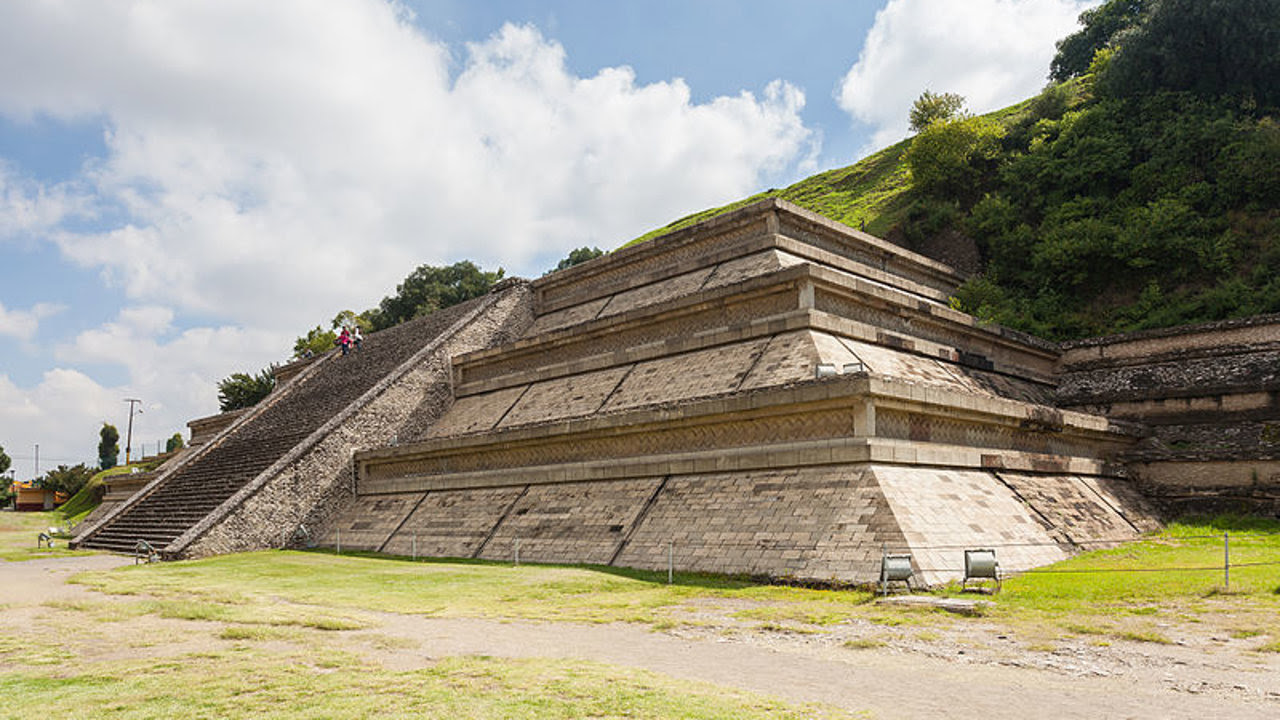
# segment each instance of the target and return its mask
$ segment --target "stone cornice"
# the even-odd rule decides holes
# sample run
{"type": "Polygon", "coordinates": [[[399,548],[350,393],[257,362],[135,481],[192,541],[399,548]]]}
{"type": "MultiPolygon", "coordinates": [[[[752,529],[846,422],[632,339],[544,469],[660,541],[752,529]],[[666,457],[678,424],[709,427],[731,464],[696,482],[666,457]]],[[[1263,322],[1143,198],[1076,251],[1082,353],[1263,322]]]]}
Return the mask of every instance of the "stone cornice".
{"type": "MultiPolygon", "coordinates": [[[[911,437],[887,439],[911,440],[920,448],[930,446],[930,432],[972,437],[976,444],[969,450],[997,458],[1012,452],[1060,458],[1060,464],[1073,457],[1104,464],[1107,458],[1093,457],[1098,448],[1114,453],[1133,444],[1140,433],[1134,426],[1086,414],[902,382],[864,373],[721,397],[432,440],[401,446],[360,452],[355,457],[362,492],[386,492],[402,478],[468,474],[599,461],[624,465],[649,456],[754,448],[763,452],[778,445],[883,437],[886,429],[877,430],[877,413],[912,423],[911,437]]],[[[987,460],[994,467],[1009,460],[987,460]]]]}
{"type": "Polygon", "coordinates": [[[772,238],[765,242],[777,248],[785,236],[793,250],[801,244],[815,249],[801,254],[827,253],[828,258],[843,257],[842,265],[848,269],[867,268],[879,280],[936,297],[950,293],[963,279],[950,267],[777,198],[768,198],[696,224],[617,251],[605,257],[534,280],[538,313],[547,313],[657,281],[743,254],[743,244],[762,236],[772,238]]]}
{"type": "Polygon", "coordinates": [[[807,264],[777,270],[734,285],[703,291],[522,340],[503,347],[463,355],[454,360],[455,389],[459,397],[537,381],[814,326],[821,314],[842,317],[855,325],[823,321],[825,329],[856,331],[860,316],[873,311],[884,315],[874,333],[859,331],[860,339],[943,361],[966,364],[1047,384],[1053,382],[1052,368],[1057,358],[1055,346],[1003,328],[982,326],[976,319],[937,303],[925,301],[894,288],[828,268],[807,264]],[[776,297],[774,313],[737,324],[723,325],[727,308],[758,302],[767,297],[776,297]],[[699,324],[702,330],[675,335],[659,331],[677,320],[699,324]],[[629,337],[647,334],[644,342],[625,342],[629,337]],[[620,350],[600,350],[621,342],[628,346],[620,350]],[[805,312],[820,304],[820,312],[805,312]]]}

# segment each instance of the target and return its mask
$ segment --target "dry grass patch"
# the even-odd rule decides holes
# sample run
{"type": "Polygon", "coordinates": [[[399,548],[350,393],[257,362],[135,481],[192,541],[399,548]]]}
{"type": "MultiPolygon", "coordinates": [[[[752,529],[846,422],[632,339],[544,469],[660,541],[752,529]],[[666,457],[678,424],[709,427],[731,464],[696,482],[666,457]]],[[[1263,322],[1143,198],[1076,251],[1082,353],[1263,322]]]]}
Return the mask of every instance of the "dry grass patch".
{"type": "Polygon", "coordinates": [[[764,696],[678,680],[648,672],[589,663],[542,660],[509,661],[486,658],[449,658],[428,669],[408,672],[387,672],[346,653],[264,653],[251,646],[232,650],[194,653],[173,660],[108,663],[78,669],[62,677],[25,672],[0,672],[0,693],[8,699],[5,711],[15,717],[103,717],[127,720],[146,718],[283,718],[306,717],[378,718],[456,717],[477,718],[541,718],[626,717],[746,720],[859,717],[826,706],[788,704],[764,696]]]}

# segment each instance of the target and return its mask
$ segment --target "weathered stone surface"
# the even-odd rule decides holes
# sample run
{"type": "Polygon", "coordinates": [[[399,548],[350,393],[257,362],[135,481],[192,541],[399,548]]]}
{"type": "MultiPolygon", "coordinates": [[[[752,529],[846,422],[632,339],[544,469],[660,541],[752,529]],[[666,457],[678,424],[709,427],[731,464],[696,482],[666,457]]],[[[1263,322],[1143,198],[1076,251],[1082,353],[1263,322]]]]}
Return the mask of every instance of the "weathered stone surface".
{"type": "Polygon", "coordinates": [[[500,487],[444,492],[432,492],[425,495],[412,514],[384,544],[382,551],[405,556],[475,557],[524,492],[524,486],[500,487]]]}
{"type": "Polygon", "coordinates": [[[367,337],[362,350],[343,356],[333,353],[312,364],[261,403],[240,416],[213,439],[164,472],[140,492],[83,533],[78,541],[85,546],[128,551],[140,537],[170,556],[198,555],[277,546],[289,542],[302,519],[325,510],[325,498],[352,489],[351,454],[358,448],[417,438],[448,404],[450,397],[450,357],[461,352],[515,339],[530,323],[529,288],[521,286],[367,337]]]}
{"type": "Polygon", "coordinates": [[[371,337],[355,358],[324,357],[288,368],[293,377],[264,404],[234,419],[204,447],[89,530],[122,542],[154,523],[167,528],[152,535],[174,557],[301,543],[300,525],[320,544],[401,554],[515,559],[549,562],[582,562],[874,583],[884,551],[909,553],[921,583],[959,579],[965,548],[992,547],[1006,573],[1056,561],[1077,550],[1117,542],[1157,526],[1158,520],[1118,461],[1130,458],[1139,486],[1167,500],[1228,496],[1270,502],[1280,454],[1280,319],[1129,336],[1059,347],[958,313],[946,303],[961,278],[946,266],[773,199],[520,286],[506,284],[489,297],[371,337]],[[834,365],[834,377],[817,377],[818,365],[834,365]],[[1251,474],[1233,453],[1249,452],[1251,474]]]}
{"type": "Polygon", "coordinates": [[[529,561],[609,564],[640,513],[659,485],[660,480],[647,478],[636,480],[572,483],[528,487],[499,525],[478,557],[493,559],[514,559],[518,542],[520,559],[529,561]]]}

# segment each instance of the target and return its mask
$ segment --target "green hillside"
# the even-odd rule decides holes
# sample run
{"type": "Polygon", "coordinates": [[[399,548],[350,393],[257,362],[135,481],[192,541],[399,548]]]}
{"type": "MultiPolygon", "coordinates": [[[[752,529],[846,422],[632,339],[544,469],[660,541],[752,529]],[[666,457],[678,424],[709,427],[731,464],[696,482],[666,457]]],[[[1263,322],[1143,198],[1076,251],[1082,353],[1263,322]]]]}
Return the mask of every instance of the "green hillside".
{"type": "Polygon", "coordinates": [[[1058,80],[1037,97],[988,115],[944,114],[924,125],[918,135],[852,165],[681,219],[633,241],[639,242],[766,197],[781,197],[830,218],[928,254],[948,256],[948,243],[976,258],[976,272],[957,294],[956,305],[983,318],[1056,340],[1280,311],[1280,81],[1280,3],[1251,0],[1113,0],[1082,15],[1083,30],[1061,41],[1053,72],[1058,80]]]}
{"type": "Polygon", "coordinates": [[[907,192],[911,186],[908,170],[902,159],[911,142],[904,141],[876,153],[853,165],[818,174],[780,190],[772,189],[725,206],[707,210],[684,217],[633,240],[628,245],[644,241],[768,197],[777,197],[794,203],[830,218],[876,235],[884,235],[896,224],[909,204],[907,192]]]}

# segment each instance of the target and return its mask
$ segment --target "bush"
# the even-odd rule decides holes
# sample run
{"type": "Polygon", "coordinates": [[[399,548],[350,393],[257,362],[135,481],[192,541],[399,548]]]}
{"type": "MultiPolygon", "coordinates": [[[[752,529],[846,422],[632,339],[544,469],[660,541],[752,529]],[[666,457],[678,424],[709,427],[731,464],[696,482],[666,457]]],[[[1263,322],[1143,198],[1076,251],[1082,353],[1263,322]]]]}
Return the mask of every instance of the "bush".
{"type": "Polygon", "coordinates": [[[972,117],[934,123],[918,134],[904,156],[915,188],[926,196],[963,199],[980,196],[981,189],[995,169],[995,162],[1001,155],[1000,141],[1006,131],[1000,124],[986,117],[972,117]]]}

